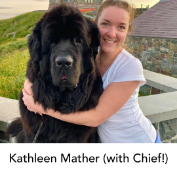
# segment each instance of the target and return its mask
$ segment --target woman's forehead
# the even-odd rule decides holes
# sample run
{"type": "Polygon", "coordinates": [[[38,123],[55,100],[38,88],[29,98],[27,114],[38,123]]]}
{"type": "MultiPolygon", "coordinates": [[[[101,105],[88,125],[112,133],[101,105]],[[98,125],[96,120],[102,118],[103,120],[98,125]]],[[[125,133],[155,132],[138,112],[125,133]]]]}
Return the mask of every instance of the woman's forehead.
{"type": "Polygon", "coordinates": [[[128,12],[124,9],[119,7],[110,6],[105,8],[104,8],[100,15],[99,19],[98,18],[98,22],[100,20],[110,21],[114,20],[112,21],[119,21],[121,23],[129,23],[129,21],[130,17],[128,12]]]}

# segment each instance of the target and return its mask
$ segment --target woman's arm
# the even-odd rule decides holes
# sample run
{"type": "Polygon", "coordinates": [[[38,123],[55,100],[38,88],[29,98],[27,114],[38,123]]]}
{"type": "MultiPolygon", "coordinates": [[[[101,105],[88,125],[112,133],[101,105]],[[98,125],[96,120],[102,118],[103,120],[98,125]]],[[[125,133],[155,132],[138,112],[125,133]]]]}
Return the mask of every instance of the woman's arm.
{"type": "Polygon", "coordinates": [[[41,105],[37,104],[34,104],[34,101],[32,95],[28,95],[29,90],[27,93],[23,88],[23,100],[25,104],[30,111],[36,112],[49,115],[55,118],[68,122],[76,124],[84,125],[94,127],[96,127],[105,121],[119,110],[126,103],[133,93],[137,87],[139,83],[139,81],[128,81],[124,82],[119,82],[111,83],[103,92],[99,99],[98,105],[95,108],[88,111],[85,111],[67,114],[62,114],[59,112],[54,112],[54,110],[50,109],[49,109],[45,112],[41,105]]]}

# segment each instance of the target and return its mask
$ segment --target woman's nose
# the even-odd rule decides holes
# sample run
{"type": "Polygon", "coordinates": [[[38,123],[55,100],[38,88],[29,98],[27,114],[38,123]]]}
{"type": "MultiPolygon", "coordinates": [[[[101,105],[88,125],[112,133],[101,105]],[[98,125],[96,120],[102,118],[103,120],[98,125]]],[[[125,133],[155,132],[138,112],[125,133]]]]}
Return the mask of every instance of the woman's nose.
{"type": "Polygon", "coordinates": [[[111,26],[108,32],[108,34],[111,38],[116,37],[116,28],[112,26],[112,28],[111,26]]]}

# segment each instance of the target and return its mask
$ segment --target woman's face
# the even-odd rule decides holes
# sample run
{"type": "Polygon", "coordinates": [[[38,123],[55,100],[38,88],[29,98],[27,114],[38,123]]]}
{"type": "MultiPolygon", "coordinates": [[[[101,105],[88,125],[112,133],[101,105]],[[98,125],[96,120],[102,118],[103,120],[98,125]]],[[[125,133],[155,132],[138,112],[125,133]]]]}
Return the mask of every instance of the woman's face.
{"type": "Polygon", "coordinates": [[[104,9],[103,10],[98,20],[98,26],[101,38],[101,41],[100,46],[103,52],[107,53],[111,53],[115,52],[115,54],[118,53],[119,49],[124,42],[127,35],[128,34],[129,22],[130,16],[129,18],[129,13],[125,10],[124,9],[112,6],[111,6],[104,9]]]}

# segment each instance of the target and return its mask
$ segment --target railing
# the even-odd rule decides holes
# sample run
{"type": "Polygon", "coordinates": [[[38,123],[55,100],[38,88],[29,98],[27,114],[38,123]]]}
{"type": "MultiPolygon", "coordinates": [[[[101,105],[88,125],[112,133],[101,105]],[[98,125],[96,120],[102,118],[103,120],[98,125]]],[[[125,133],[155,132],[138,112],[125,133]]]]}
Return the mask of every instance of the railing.
{"type": "Polygon", "coordinates": [[[154,88],[158,89],[164,94],[159,94],[142,97],[139,97],[139,103],[142,110],[145,116],[150,119],[152,123],[160,122],[163,121],[177,118],[177,79],[172,77],[160,74],[146,70],[144,70],[144,75],[146,79],[147,83],[146,84],[152,88],[150,89],[154,88]]]}
{"type": "Polygon", "coordinates": [[[152,89],[153,90],[155,89],[153,88],[159,89],[161,94],[151,95],[149,96],[139,97],[139,101],[140,107],[144,114],[153,124],[159,133],[161,138],[162,142],[171,143],[177,143],[177,79],[172,77],[160,74],[146,70],[144,70],[144,74],[147,81],[147,82],[146,86],[150,88],[150,94],[152,89]]]}
{"type": "MultiPolygon", "coordinates": [[[[147,84],[150,89],[155,88],[161,90],[161,94],[145,96],[143,97],[139,97],[139,104],[144,114],[154,125],[158,131],[161,136],[161,139],[165,142],[177,142],[177,132],[177,79],[175,78],[145,70],[144,69],[144,74],[147,81],[146,86],[147,84]],[[168,134],[170,134],[169,130],[165,130],[169,128],[170,130],[171,128],[171,135],[168,134]],[[164,135],[167,131],[168,135],[164,135]]],[[[20,116],[19,109],[18,101],[1,97],[0,98],[0,131],[5,131],[8,122],[13,119],[20,116]]]]}

